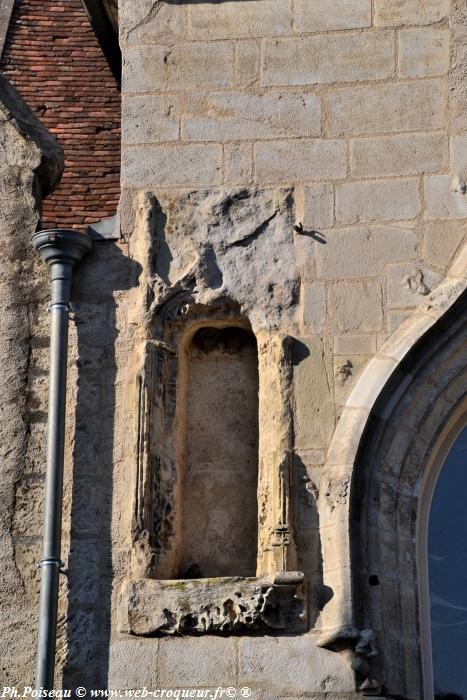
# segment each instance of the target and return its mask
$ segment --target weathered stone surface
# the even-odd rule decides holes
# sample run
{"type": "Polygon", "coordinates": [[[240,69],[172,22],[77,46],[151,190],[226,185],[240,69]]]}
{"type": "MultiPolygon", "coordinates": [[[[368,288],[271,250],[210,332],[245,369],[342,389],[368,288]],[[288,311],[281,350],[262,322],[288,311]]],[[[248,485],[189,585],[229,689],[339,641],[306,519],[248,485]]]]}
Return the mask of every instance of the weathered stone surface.
{"type": "Polygon", "coordinates": [[[234,143],[236,144],[229,144],[224,147],[224,172],[223,181],[226,186],[238,185],[250,185],[253,174],[253,159],[252,144],[234,143]]]}
{"type": "Polygon", "coordinates": [[[456,222],[446,220],[428,223],[424,235],[422,250],[422,255],[425,262],[430,266],[441,269],[445,269],[462,242],[467,237],[467,227],[456,222]]]}
{"type": "Polygon", "coordinates": [[[331,94],[329,100],[330,113],[329,118],[329,134],[335,136],[411,131],[422,131],[442,128],[444,124],[447,95],[445,82],[440,80],[429,80],[419,83],[403,83],[387,85],[370,85],[339,89],[331,94]]]}
{"type": "Polygon", "coordinates": [[[356,139],[351,142],[351,174],[356,177],[376,177],[404,175],[440,171],[448,165],[448,149],[447,138],[444,133],[437,132],[435,133],[400,135],[385,137],[356,139]]]}
{"type": "Polygon", "coordinates": [[[380,285],[374,281],[360,282],[342,282],[334,284],[330,289],[329,296],[331,321],[337,331],[356,331],[365,332],[379,330],[382,324],[382,297],[380,285]]]}
{"type": "Polygon", "coordinates": [[[395,57],[394,48],[394,37],[392,31],[383,31],[376,33],[355,33],[336,36],[332,35],[312,37],[303,37],[267,40],[265,46],[262,67],[261,85],[266,86],[324,84],[338,82],[352,82],[362,80],[374,80],[388,77],[393,73],[395,57]]]}
{"type": "Polygon", "coordinates": [[[43,443],[29,444],[37,426],[42,431],[44,418],[42,397],[45,386],[30,387],[33,371],[41,369],[31,336],[36,333],[36,342],[48,343],[48,339],[40,336],[44,325],[47,271],[35,265],[36,260],[29,239],[38,227],[42,194],[49,194],[58,183],[63,167],[63,154],[57,143],[41,124],[4,77],[0,78],[0,241],[2,249],[2,263],[0,267],[0,296],[2,307],[0,315],[0,380],[3,388],[0,409],[0,454],[1,470],[0,483],[2,494],[0,503],[0,615],[2,622],[0,637],[0,675],[4,684],[20,688],[33,683],[33,675],[37,609],[37,563],[40,550],[39,539],[42,508],[42,476],[45,457],[43,443]]]}
{"type": "Polygon", "coordinates": [[[375,24],[383,26],[395,26],[415,24],[429,24],[441,21],[449,13],[449,0],[375,0],[375,24]]]}
{"type": "Polygon", "coordinates": [[[271,575],[255,578],[234,577],[163,581],[144,579],[127,582],[122,595],[122,605],[127,609],[122,631],[140,635],[169,634],[223,633],[247,629],[281,629],[290,631],[303,626],[305,619],[305,608],[303,598],[299,590],[303,577],[303,573],[279,572],[271,575]]]}
{"type": "Polygon", "coordinates": [[[222,4],[212,3],[196,4],[189,7],[189,38],[197,40],[212,40],[248,37],[281,35],[290,33],[292,22],[292,3],[288,0],[264,0],[260,3],[237,1],[232,2],[228,10],[222,4]]]}
{"type": "Polygon", "coordinates": [[[162,96],[128,96],[122,102],[122,122],[123,126],[122,137],[123,143],[128,144],[155,143],[162,141],[175,141],[179,139],[180,120],[173,112],[173,100],[162,96]]]}
{"type": "Polygon", "coordinates": [[[325,179],[340,179],[346,175],[346,151],[345,142],[338,140],[316,140],[282,141],[276,140],[272,143],[263,143],[259,142],[254,144],[254,152],[257,180],[259,184],[301,182],[306,172],[306,179],[312,180],[325,179]]]}
{"type": "Polygon", "coordinates": [[[239,681],[240,685],[258,687],[272,691],[279,688],[283,691],[287,690],[292,693],[300,693],[324,690],[330,692],[337,690],[343,692],[352,691],[354,687],[352,675],[348,667],[342,659],[337,660],[333,654],[318,648],[314,639],[309,637],[288,639],[287,645],[280,639],[241,639],[240,644],[240,668],[239,681]]]}
{"type": "Polygon", "coordinates": [[[338,355],[373,355],[376,351],[376,341],[374,335],[336,335],[334,341],[334,352],[338,355]]]}
{"type": "Polygon", "coordinates": [[[303,324],[310,332],[318,334],[322,333],[324,329],[326,321],[326,293],[325,286],[321,283],[316,282],[311,284],[304,284],[302,288],[303,324]]]}
{"type": "Polygon", "coordinates": [[[296,32],[317,32],[333,30],[362,28],[371,26],[371,0],[349,0],[343,3],[338,0],[330,0],[324,10],[321,0],[295,0],[295,8],[294,27],[296,32]]]}
{"type": "Polygon", "coordinates": [[[352,277],[365,277],[382,273],[387,263],[399,260],[416,259],[417,237],[414,232],[406,229],[392,227],[376,227],[372,228],[358,228],[335,230],[329,233],[327,237],[327,244],[319,247],[316,252],[318,277],[336,279],[352,277]]]}
{"type": "Polygon", "coordinates": [[[429,28],[403,29],[399,34],[399,75],[404,78],[417,77],[428,77],[447,73],[450,64],[449,47],[450,35],[448,29],[429,28]]]}
{"type": "Polygon", "coordinates": [[[260,44],[256,41],[239,41],[235,47],[235,84],[240,87],[247,87],[255,85],[259,83],[260,65],[260,44]]]}
{"type": "Polygon", "coordinates": [[[174,686],[190,688],[204,686],[218,687],[220,679],[228,686],[236,687],[237,665],[237,647],[238,643],[235,638],[214,640],[204,637],[185,639],[165,639],[160,641],[159,678],[160,685],[166,686],[174,686]]]}
{"type": "Polygon", "coordinates": [[[222,146],[215,144],[198,145],[194,144],[187,145],[155,146],[138,146],[124,148],[122,152],[122,181],[126,186],[143,188],[156,187],[184,187],[222,184],[222,146]]]}
{"type": "Polygon", "coordinates": [[[304,188],[304,201],[303,224],[306,229],[318,230],[322,228],[330,228],[334,222],[334,189],[332,183],[321,183],[317,184],[312,184],[304,188]]]}
{"type": "Polygon", "coordinates": [[[387,302],[389,307],[413,307],[423,302],[425,297],[434,289],[441,279],[440,275],[427,268],[422,268],[413,264],[402,263],[388,266],[387,302]]]}
{"type": "Polygon", "coordinates": [[[234,45],[227,42],[177,44],[169,47],[157,46],[127,46],[123,66],[122,84],[124,92],[148,92],[158,90],[179,90],[189,88],[203,87],[212,89],[231,86],[233,79],[233,71],[234,45]]]}
{"type": "Polygon", "coordinates": [[[108,685],[109,690],[139,689],[143,686],[150,689],[157,684],[157,667],[159,647],[159,641],[155,639],[147,640],[139,640],[131,639],[112,642],[110,646],[109,658],[108,685]]]}
{"type": "Polygon", "coordinates": [[[420,211],[421,204],[418,189],[418,181],[414,179],[401,179],[397,180],[359,182],[342,184],[336,187],[336,218],[338,222],[345,224],[352,224],[364,221],[383,221],[413,219],[420,211]]]}
{"type": "Polygon", "coordinates": [[[239,93],[217,93],[210,96],[208,102],[209,117],[184,117],[182,123],[182,138],[186,140],[199,141],[221,141],[275,138],[301,136],[318,136],[321,131],[321,111],[320,100],[315,96],[289,92],[277,92],[273,91],[259,95],[239,93]]]}
{"type": "Polygon", "coordinates": [[[462,180],[467,179],[467,136],[465,133],[460,135],[456,135],[451,138],[450,150],[451,154],[451,172],[462,180]]]}
{"type": "Polygon", "coordinates": [[[425,177],[425,194],[427,205],[427,218],[432,219],[467,219],[467,188],[464,192],[464,179],[447,175],[434,175],[425,177]]]}
{"type": "Polygon", "coordinates": [[[162,0],[140,0],[136,2],[124,2],[118,7],[120,40],[123,44],[132,44],[136,45],[167,42],[172,43],[183,38],[186,30],[183,5],[178,3],[167,3],[162,0]]]}

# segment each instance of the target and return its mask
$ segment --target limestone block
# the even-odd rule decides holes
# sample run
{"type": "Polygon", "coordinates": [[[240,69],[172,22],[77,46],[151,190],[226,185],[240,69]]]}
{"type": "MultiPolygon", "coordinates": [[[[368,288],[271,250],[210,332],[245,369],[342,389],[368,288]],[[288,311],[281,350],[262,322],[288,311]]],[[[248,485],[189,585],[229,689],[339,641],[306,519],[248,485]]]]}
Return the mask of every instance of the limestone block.
{"type": "Polygon", "coordinates": [[[442,278],[441,275],[427,268],[408,263],[389,265],[387,271],[387,302],[389,307],[393,307],[400,308],[417,306],[424,301],[426,296],[438,285],[442,278]]]}
{"type": "Polygon", "coordinates": [[[108,690],[139,689],[143,687],[150,689],[156,684],[157,664],[159,645],[158,639],[144,640],[130,638],[129,640],[115,641],[110,645],[109,652],[108,690]]]}
{"type": "Polygon", "coordinates": [[[227,686],[236,686],[237,638],[215,638],[199,637],[197,638],[179,638],[161,640],[160,645],[159,670],[159,681],[161,686],[174,686],[190,688],[200,686],[208,686],[217,687],[221,682],[227,686]]]}
{"type": "Polygon", "coordinates": [[[236,0],[227,4],[207,2],[202,3],[190,4],[188,10],[189,38],[197,40],[206,40],[229,39],[282,35],[290,33],[292,22],[292,4],[290,0],[263,0],[259,2],[245,2],[241,0],[236,0]]]}
{"type": "Polygon", "coordinates": [[[304,284],[302,288],[303,324],[307,330],[313,333],[319,334],[323,332],[326,320],[326,294],[324,284],[320,283],[314,283],[310,284],[304,284]]]}
{"type": "Polygon", "coordinates": [[[374,6],[375,12],[374,24],[380,26],[422,25],[435,23],[440,21],[449,13],[449,0],[375,0],[374,6]]]}
{"type": "MultiPolygon", "coordinates": [[[[334,363],[334,393],[335,401],[338,406],[342,406],[346,404],[347,399],[370,357],[361,355],[357,356],[346,355],[345,357],[336,357],[334,363]]],[[[332,565],[328,560],[327,566],[332,569],[332,565]]]]}
{"type": "Polygon", "coordinates": [[[260,686],[263,691],[274,691],[278,694],[295,693],[309,693],[315,691],[353,691],[355,687],[353,672],[340,656],[317,647],[315,639],[309,637],[287,638],[244,638],[240,640],[240,661],[239,686],[260,686]]]}
{"type": "Polygon", "coordinates": [[[261,84],[265,86],[284,85],[307,85],[382,79],[393,75],[395,58],[394,37],[392,30],[368,33],[357,32],[346,34],[275,39],[270,39],[265,42],[262,66],[261,84]]]}
{"type": "Polygon", "coordinates": [[[330,279],[373,276],[382,273],[386,264],[400,260],[412,259],[416,258],[417,237],[414,232],[407,229],[392,227],[336,229],[328,233],[326,245],[319,246],[316,251],[318,276],[330,279]]]}
{"type": "Polygon", "coordinates": [[[121,43],[138,45],[156,43],[173,43],[182,39],[186,31],[184,19],[184,8],[182,3],[167,3],[162,0],[127,0],[119,4],[119,30],[121,43]]]}
{"type": "Polygon", "coordinates": [[[449,50],[449,43],[450,37],[448,29],[426,28],[408,29],[402,30],[399,34],[399,76],[404,77],[426,77],[448,73],[450,61],[449,50]]]}
{"type": "Polygon", "coordinates": [[[362,221],[407,220],[415,218],[420,210],[420,199],[418,189],[418,181],[414,179],[398,179],[400,180],[372,181],[346,183],[336,186],[336,218],[338,222],[346,224],[354,224],[362,221]]]}
{"type": "Polygon", "coordinates": [[[240,87],[248,87],[257,84],[259,80],[260,62],[260,43],[251,40],[249,41],[241,41],[236,44],[235,51],[235,84],[240,87]]]}
{"type": "Polygon", "coordinates": [[[371,85],[339,89],[329,95],[329,135],[351,135],[411,131],[424,131],[445,128],[447,93],[445,81],[433,79],[417,83],[400,83],[384,85],[371,85]]]}
{"type": "Polygon", "coordinates": [[[143,96],[125,96],[122,101],[122,144],[140,144],[179,140],[179,118],[173,112],[173,101],[170,97],[151,95],[143,96]]]}
{"type": "Polygon", "coordinates": [[[301,182],[308,180],[326,180],[339,179],[345,177],[347,168],[345,142],[338,140],[319,140],[281,141],[277,140],[273,142],[255,143],[254,150],[256,173],[256,178],[259,183],[288,183],[296,181],[301,182]]]}
{"type": "Polygon", "coordinates": [[[378,282],[372,280],[359,282],[342,282],[333,284],[330,289],[328,300],[332,325],[337,330],[343,332],[351,331],[370,332],[381,329],[382,325],[382,299],[381,288],[378,282]]]}
{"type": "Polygon", "coordinates": [[[301,136],[318,136],[321,131],[321,109],[320,100],[312,95],[303,95],[299,93],[273,91],[260,95],[240,93],[220,93],[211,95],[208,100],[209,116],[203,117],[185,117],[182,123],[182,139],[195,141],[215,141],[255,139],[301,136]]]}
{"type": "Polygon", "coordinates": [[[334,222],[334,191],[332,183],[318,183],[309,185],[304,188],[304,201],[303,224],[305,229],[319,230],[322,228],[330,228],[334,222]]]}
{"type": "Polygon", "coordinates": [[[451,170],[454,175],[459,176],[462,180],[467,177],[467,134],[451,136],[450,153],[451,151],[451,170]]]}
{"type": "Polygon", "coordinates": [[[447,136],[441,132],[420,134],[400,135],[384,137],[356,139],[351,142],[351,174],[355,177],[374,177],[408,175],[426,172],[435,172],[441,170],[448,165],[448,149],[447,136]]]}
{"type": "Polygon", "coordinates": [[[325,352],[325,346],[320,338],[311,335],[299,341],[300,345],[296,349],[297,358],[294,363],[293,384],[295,407],[295,447],[300,450],[307,449],[326,449],[334,427],[334,418],[329,386],[325,352]],[[300,348],[302,352],[299,360],[298,358],[300,348]]]}
{"type": "Polygon", "coordinates": [[[441,269],[445,269],[448,264],[461,243],[467,236],[467,225],[461,225],[457,222],[447,221],[435,221],[427,224],[423,240],[422,251],[422,256],[424,260],[428,265],[441,269]]]}
{"type": "Polygon", "coordinates": [[[427,205],[427,217],[430,219],[467,219],[467,191],[464,192],[464,181],[449,175],[434,175],[425,177],[425,193],[427,205]]]}
{"type": "Polygon", "coordinates": [[[334,337],[334,353],[337,355],[373,355],[376,351],[376,343],[374,335],[339,335],[334,337]]]}
{"type": "Polygon", "coordinates": [[[251,144],[234,143],[225,145],[224,150],[224,176],[223,180],[225,185],[241,185],[250,184],[252,178],[253,168],[253,150],[251,144]]]}
{"type": "Polygon", "coordinates": [[[144,188],[154,186],[164,187],[179,186],[199,186],[220,184],[222,179],[222,146],[215,144],[204,145],[191,144],[178,146],[147,146],[127,147],[122,149],[122,182],[124,186],[144,188]]]}
{"type": "Polygon", "coordinates": [[[328,0],[324,9],[322,0],[295,0],[294,28],[296,32],[304,33],[321,32],[332,30],[362,28],[371,26],[371,0],[348,0],[344,3],[340,0],[328,0]]]}
{"type": "Polygon", "coordinates": [[[164,580],[140,579],[126,582],[122,595],[122,602],[126,611],[122,631],[137,635],[223,633],[248,629],[252,630],[272,628],[291,631],[303,627],[306,619],[304,600],[300,588],[303,581],[303,572],[277,572],[259,577],[223,577],[181,580],[164,580]]]}
{"type": "Polygon", "coordinates": [[[122,88],[124,93],[133,92],[149,92],[159,90],[176,90],[203,87],[212,89],[229,87],[233,80],[234,56],[234,45],[228,42],[196,43],[198,42],[176,44],[167,48],[159,45],[149,46],[128,46],[124,53],[122,72],[122,88]]]}

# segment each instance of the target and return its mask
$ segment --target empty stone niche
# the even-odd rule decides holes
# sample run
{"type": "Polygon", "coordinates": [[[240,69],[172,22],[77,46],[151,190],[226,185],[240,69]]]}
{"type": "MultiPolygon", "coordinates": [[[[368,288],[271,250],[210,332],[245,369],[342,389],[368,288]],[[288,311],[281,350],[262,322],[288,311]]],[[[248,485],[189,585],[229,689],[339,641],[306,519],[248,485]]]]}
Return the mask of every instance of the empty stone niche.
{"type": "MultiPolygon", "coordinates": [[[[122,631],[144,635],[235,632],[243,630],[302,629],[305,622],[305,607],[301,589],[303,573],[288,570],[291,530],[287,522],[288,502],[287,490],[289,455],[268,444],[268,452],[262,459],[260,433],[270,409],[277,416],[273,406],[261,406],[260,376],[263,367],[270,382],[272,359],[283,369],[282,344],[273,343],[273,353],[263,347],[259,354],[257,340],[246,323],[213,318],[192,323],[166,341],[148,341],[143,367],[138,380],[137,443],[132,576],[124,584],[122,595],[122,631]]],[[[278,375],[278,388],[283,383],[278,375]]]]}

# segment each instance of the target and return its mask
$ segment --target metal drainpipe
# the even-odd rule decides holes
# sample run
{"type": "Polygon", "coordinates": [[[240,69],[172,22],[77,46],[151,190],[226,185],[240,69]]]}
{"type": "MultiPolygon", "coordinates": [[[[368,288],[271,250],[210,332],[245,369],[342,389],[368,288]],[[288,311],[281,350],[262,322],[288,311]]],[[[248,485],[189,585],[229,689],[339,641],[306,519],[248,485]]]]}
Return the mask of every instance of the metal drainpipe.
{"type": "Polygon", "coordinates": [[[86,234],[71,230],[55,229],[37,232],[32,238],[32,245],[51,268],[51,302],[50,306],[51,320],[47,447],[42,558],[39,564],[41,571],[36,674],[36,689],[53,690],[54,676],[59,577],[62,564],[60,560],[64,450],[66,383],[68,339],[68,325],[70,305],[72,270],[92,248],[92,239],[86,234]]]}

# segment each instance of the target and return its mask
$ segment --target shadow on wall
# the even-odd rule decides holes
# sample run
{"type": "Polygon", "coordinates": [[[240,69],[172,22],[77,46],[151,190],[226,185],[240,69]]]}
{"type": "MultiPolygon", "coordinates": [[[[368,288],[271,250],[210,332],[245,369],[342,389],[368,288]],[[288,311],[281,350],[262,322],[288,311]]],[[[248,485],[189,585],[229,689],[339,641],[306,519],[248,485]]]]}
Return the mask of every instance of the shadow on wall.
{"type": "Polygon", "coordinates": [[[74,690],[79,686],[90,688],[105,688],[107,680],[111,609],[112,563],[111,530],[112,506],[112,487],[114,455],[115,386],[117,366],[115,354],[117,335],[115,291],[129,289],[137,285],[141,269],[139,265],[125,257],[117,246],[107,242],[95,245],[94,252],[77,269],[72,297],[76,306],[76,317],[78,349],[78,373],[74,446],[70,546],[68,565],[68,580],[67,659],[63,674],[63,688],[74,690]]]}

